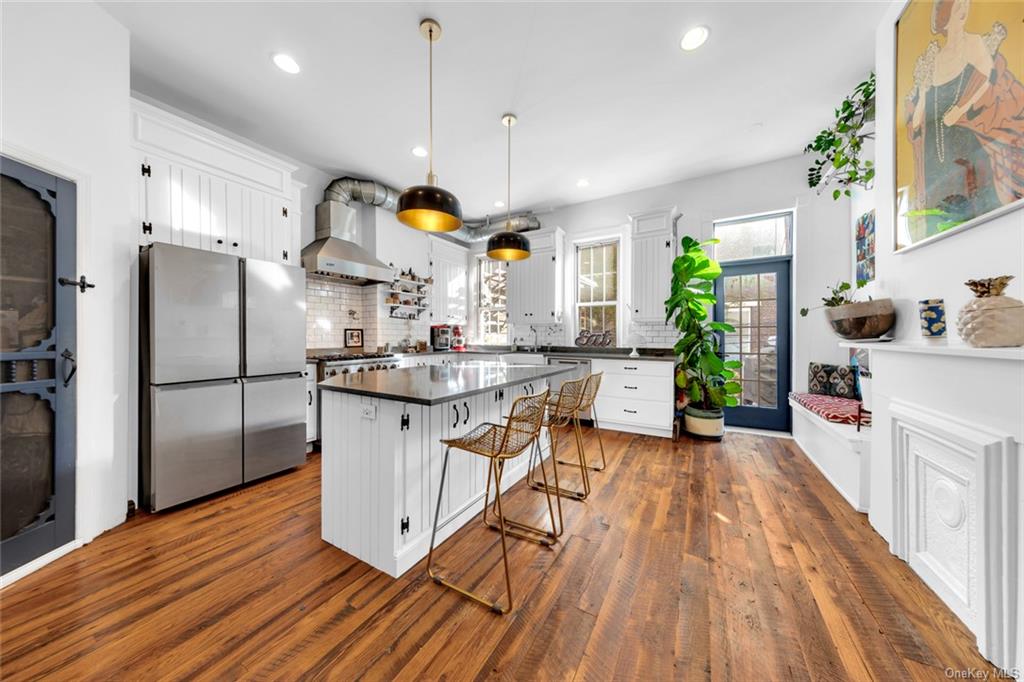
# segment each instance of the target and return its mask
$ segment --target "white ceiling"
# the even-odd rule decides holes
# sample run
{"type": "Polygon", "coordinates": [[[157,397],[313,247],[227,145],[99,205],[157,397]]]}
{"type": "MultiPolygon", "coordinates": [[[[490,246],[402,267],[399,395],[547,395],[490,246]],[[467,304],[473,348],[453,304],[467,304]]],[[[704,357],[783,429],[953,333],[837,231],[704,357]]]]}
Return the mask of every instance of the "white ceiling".
{"type": "Polygon", "coordinates": [[[573,203],[796,154],[830,118],[834,107],[873,67],[874,30],[887,2],[501,3],[107,2],[105,8],[131,30],[132,88],[332,174],[371,177],[400,188],[424,181],[425,160],[411,156],[411,147],[426,143],[426,41],[417,33],[420,18],[433,15],[443,26],[443,37],[435,47],[435,168],[441,184],[460,198],[467,217],[499,212],[492,204],[505,196],[505,130],[498,119],[505,110],[517,113],[520,122],[513,130],[513,208],[544,208],[573,203]],[[697,24],[710,26],[710,40],[696,52],[684,53],[677,45],[685,29],[697,24]],[[303,72],[291,77],[273,66],[270,55],[279,51],[294,55],[303,72]],[[591,180],[587,189],[575,186],[582,176],[591,180]]]}

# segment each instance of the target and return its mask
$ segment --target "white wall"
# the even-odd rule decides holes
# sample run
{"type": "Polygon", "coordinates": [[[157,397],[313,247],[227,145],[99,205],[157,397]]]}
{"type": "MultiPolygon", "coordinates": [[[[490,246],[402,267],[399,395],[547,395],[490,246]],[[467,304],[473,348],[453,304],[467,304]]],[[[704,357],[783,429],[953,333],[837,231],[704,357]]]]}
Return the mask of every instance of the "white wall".
{"type": "Polygon", "coordinates": [[[97,285],[78,299],[78,369],[76,519],[76,539],[87,541],[124,520],[126,508],[125,486],[131,422],[129,364],[130,265],[137,246],[137,231],[130,223],[130,185],[133,160],[129,152],[129,32],[96,4],[71,3],[4,3],[0,45],[2,68],[2,153],[76,182],[78,207],[78,270],[97,285]]]}
{"type": "MultiPolygon", "coordinates": [[[[623,247],[620,256],[620,301],[628,301],[631,290],[629,238],[630,230],[628,215],[657,208],[676,206],[683,215],[678,224],[679,237],[688,234],[704,239],[712,237],[712,221],[721,219],[796,207],[793,285],[793,390],[804,390],[806,386],[806,368],[810,361],[845,362],[848,352],[839,348],[820,312],[804,319],[795,314],[800,307],[813,305],[825,291],[824,284],[850,278],[852,234],[848,199],[833,201],[830,194],[818,195],[806,186],[806,170],[812,160],[808,156],[798,155],[789,158],[568,206],[540,216],[545,227],[560,226],[566,231],[566,268],[571,275],[575,241],[616,236],[622,237],[623,247]]],[[[565,288],[566,334],[574,337],[573,312],[574,283],[569,279],[565,288]]],[[[629,320],[621,319],[619,328],[626,331],[629,320]]],[[[670,273],[655,273],[651,276],[671,277],[670,273]]],[[[649,345],[668,346],[671,342],[657,342],[649,345]]]]}
{"type": "MultiPolygon", "coordinates": [[[[950,344],[961,344],[954,325],[958,310],[973,297],[964,280],[1010,274],[1017,276],[1005,293],[1020,298],[1024,297],[1024,211],[1020,210],[910,251],[901,253],[894,251],[894,122],[895,23],[905,3],[895,0],[880,24],[876,36],[877,109],[876,143],[876,279],[871,288],[872,295],[893,297],[898,313],[895,335],[901,340],[922,343],[916,301],[927,298],[945,298],[950,344]]],[[[934,388],[950,407],[965,416],[1024,438],[1024,411],[1021,406],[1024,368],[1011,362],[954,365],[949,361],[949,374],[934,388]]],[[[875,418],[872,450],[871,523],[885,538],[892,538],[892,450],[888,420],[875,418]]],[[[912,399],[919,393],[909,385],[905,393],[888,397],[912,399]]],[[[908,364],[914,361],[907,357],[898,362],[908,364]]]]}

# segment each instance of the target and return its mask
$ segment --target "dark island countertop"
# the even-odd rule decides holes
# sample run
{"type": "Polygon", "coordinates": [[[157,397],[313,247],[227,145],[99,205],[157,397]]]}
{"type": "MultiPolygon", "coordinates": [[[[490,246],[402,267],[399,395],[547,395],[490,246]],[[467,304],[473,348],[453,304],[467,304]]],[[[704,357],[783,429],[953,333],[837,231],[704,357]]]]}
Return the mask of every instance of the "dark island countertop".
{"type": "Polygon", "coordinates": [[[318,389],[341,392],[425,405],[436,405],[456,399],[574,371],[571,366],[551,366],[503,365],[496,363],[473,363],[460,365],[412,367],[382,371],[339,374],[318,384],[318,389]]]}

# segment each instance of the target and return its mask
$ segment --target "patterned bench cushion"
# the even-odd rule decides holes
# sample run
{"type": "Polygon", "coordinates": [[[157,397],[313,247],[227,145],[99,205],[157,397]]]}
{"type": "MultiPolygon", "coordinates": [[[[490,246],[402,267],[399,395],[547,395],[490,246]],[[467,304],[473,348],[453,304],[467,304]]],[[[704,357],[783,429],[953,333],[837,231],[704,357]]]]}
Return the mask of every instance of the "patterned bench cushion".
{"type": "MultiPolygon", "coordinates": [[[[858,408],[861,402],[853,399],[807,393],[790,393],[790,397],[800,405],[827,421],[836,423],[856,425],[858,420],[858,408]]],[[[871,426],[871,414],[864,412],[861,416],[861,426],[871,426]]]]}

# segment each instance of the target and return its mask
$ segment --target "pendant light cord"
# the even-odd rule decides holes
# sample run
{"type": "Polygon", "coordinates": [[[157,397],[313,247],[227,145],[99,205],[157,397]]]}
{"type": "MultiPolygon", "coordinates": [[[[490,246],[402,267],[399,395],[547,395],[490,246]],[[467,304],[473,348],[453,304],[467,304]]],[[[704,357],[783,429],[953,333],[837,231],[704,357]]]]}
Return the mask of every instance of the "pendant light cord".
{"type": "Polygon", "coordinates": [[[429,34],[428,39],[428,175],[427,179],[429,184],[434,184],[433,180],[432,151],[433,146],[432,142],[433,128],[432,124],[433,114],[432,81],[432,49],[434,40],[433,37],[433,26],[428,29],[429,34]]]}
{"type": "Polygon", "coordinates": [[[507,127],[507,199],[506,203],[507,213],[507,217],[506,230],[511,230],[511,145],[511,129],[512,127],[511,122],[507,127]]]}

